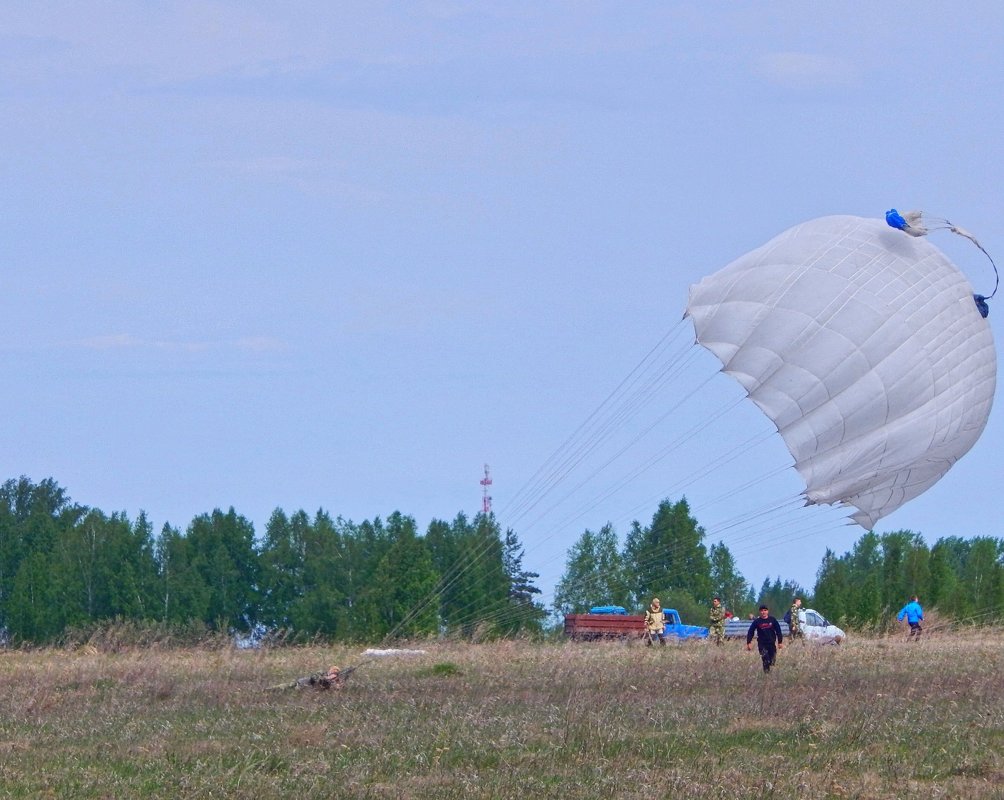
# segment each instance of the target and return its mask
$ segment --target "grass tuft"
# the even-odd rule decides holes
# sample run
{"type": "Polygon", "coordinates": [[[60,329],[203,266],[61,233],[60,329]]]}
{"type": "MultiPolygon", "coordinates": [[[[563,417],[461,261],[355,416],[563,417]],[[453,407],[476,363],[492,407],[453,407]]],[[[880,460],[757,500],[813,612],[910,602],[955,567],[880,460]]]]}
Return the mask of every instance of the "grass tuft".
{"type": "Polygon", "coordinates": [[[416,671],[417,677],[450,677],[462,675],[463,671],[459,666],[451,662],[444,662],[435,664],[429,667],[423,667],[416,671]]]}

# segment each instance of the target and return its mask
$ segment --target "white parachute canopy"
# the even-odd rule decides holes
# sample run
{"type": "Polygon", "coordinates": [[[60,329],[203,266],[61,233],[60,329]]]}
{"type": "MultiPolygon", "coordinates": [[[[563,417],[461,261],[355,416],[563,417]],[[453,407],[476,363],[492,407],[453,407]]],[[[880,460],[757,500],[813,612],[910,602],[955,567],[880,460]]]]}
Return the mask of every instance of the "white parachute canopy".
{"type": "Polygon", "coordinates": [[[691,287],[687,312],[694,322],[697,341],[720,359],[723,371],[736,379],[779,430],[806,485],[805,496],[809,504],[840,504],[858,509],[850,517],[866,529],[937,482],[978,439],[986,424],[995,391],[996,357],[990,327],[978,309],[970,283],[945,255],[924,238],[913,238],[879,220],[832,215],[800,224],[691,287]]]}

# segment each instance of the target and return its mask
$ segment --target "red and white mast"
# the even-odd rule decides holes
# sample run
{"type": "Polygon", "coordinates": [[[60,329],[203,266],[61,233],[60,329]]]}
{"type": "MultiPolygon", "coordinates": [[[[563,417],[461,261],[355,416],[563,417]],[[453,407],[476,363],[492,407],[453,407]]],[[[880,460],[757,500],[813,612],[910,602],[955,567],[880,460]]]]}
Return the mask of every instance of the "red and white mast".
{"type": "Polygon", "coordinates": [[[488,487],[492,485],[492,481],[489,470],[489,465],[485,464],[484,467],[484,478],[479,482],[483,488],[483,493],[482,512],[486,515],[491,513],[492,498],[488,493],[488,487]]]}

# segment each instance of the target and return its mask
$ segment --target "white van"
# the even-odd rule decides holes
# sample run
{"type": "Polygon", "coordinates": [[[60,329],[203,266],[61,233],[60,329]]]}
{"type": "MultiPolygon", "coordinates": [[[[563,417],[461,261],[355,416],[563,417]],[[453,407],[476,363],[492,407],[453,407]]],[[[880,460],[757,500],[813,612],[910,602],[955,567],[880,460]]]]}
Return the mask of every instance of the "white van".
{"type": "MultiPolygon", "coordinates": [[[[813,609],[802,608],[799,612],[799,617],[803,634],[806,640],[823,644],[840,644],[846,637],[845,632],[837,626],[833,625],[821,614],[813,609]]],[[[725,624],[725,637],[730,639],[735,638],[745,639],[750,625],[751,620],[730,619],[725,624]]],[[[787,639],[789,635],[789,626],[779,618],[782,635],[787,639]]]]}
{"type": "Polygon", "coordinates": [[[802,632],[807,640],[825,644],[830,643],[840,644],[846,636],[844,631],[831,623],[814,609],[799,609],[799,619],[802,632]]]}

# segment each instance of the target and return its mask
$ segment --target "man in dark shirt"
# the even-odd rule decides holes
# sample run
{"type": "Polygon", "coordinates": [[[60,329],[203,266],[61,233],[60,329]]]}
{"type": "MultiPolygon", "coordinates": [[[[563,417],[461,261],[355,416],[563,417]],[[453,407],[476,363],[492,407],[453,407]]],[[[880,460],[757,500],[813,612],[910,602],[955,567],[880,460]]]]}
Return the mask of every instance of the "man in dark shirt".
{"type": "Polygon", "coordinates": [[[763,664],[763,673],[768,673],[776,658],[777,650],[783,647],[783,640],[781,628],[777,620],[769,614],[769,608],[762,604],[759,608],[759,616],[752,621],[747,634],[747,651],[752,650],[752,638],[756,635],[758,648],[763,664]]]}

